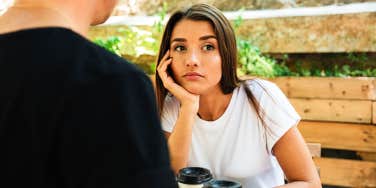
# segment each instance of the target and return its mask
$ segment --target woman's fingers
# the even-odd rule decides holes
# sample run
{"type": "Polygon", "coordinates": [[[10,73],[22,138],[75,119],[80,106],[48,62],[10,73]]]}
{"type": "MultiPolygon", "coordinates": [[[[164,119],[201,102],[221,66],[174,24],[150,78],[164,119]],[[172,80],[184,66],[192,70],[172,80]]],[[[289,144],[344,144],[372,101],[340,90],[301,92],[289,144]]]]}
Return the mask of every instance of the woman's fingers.
{"type": "Polygon", "coordinates": [[[170,53],[168,49],[167,51],[163,57],[162,60],[163,61],[167,60],[170,56],[170,53]]]}
{"type": "Polygon", "coordinates": [[[170,59],[169,57],[170,57],[169,49],[162,58],[160,62],[159,63],[158,69],[159,68],[163,68],[163,66],[164,66],[166,61],[170,59]]]}
{"type": "Polygon", "coordinates": [[[167,68],[168,63],[166,66],[166,63],[165,63],[169,56],[169,52],[168,50],[162,58],[161,61],[160,61],[158,66],[157,69],[158,73],[160,73],[166,70],[167,68]]]}
{"type": "Polygon", "coordinates": [[[169,52],[168,50],[161,60],[157,68],[157,71],[162,81],[164,86],[168,89],[170,88],[172,83],[174,82],[171,76],[172,75],[169,75],[167,71],[168,67],[172,62],[172,60],[173,59],[169,58],[169,52]]]}
{"type": "Polygon", "coordinates": [[[173,59],[167,59],[169,60],[162,61],[158,67],[157,69],[158,73],[162,80],[167,78],[167,77],[171,76],[170,74],[169,76],[167,70],[169,65],[171,64],[172,60],[173,59]]]}

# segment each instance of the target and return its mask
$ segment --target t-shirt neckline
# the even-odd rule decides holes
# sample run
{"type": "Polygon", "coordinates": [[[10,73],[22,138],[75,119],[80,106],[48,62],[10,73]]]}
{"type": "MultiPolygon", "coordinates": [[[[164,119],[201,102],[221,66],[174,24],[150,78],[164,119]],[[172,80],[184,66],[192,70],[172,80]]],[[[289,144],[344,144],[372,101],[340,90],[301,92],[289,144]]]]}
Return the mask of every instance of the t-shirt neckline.
{"type": "Polygon", "coordinates": [[[204,120],[200,118],[196,113],[195,118],[199,123],[199,124],[208,125],[212,125],[222,121],[228,116],[229,116],[230,112],[232,109],[236,100],[239,91],[239,87],[236,87],[233,92],[231,97],[230,102],[225,111],[218,119],[211,121],[204,120]]]}

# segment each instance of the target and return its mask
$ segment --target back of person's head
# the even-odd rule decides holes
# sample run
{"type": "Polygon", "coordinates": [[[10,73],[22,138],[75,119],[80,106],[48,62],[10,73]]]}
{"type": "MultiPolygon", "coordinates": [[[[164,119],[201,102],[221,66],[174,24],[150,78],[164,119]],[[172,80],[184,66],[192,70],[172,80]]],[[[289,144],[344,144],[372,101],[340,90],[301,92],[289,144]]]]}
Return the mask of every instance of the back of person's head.
{"type": "MultiPolygon", "coordinates": [[[[195,5],[179,10],[172,14],[168,21],[162,38],[157,62],[159,63],[163,57],[165,53],[169,50],[170,46],[171,38],[173,30],[177,23],[185,19],[196,21],[206,21],[210,23],[214,31],[217,38],[219,49],[220,54],[222,62],[222,77],[220,81],[221,90],[225,94],[231,93],[235,87],[237,87],[240,81],[238,79],[236,70],[237,64],[237,50],[235,34],[231,25],[227,18],[223,14],[220,10],[213,6],[205,4],[195,4],[195,5]]],[[[159,107],[160,105],[160,111],[163,106],[164,99],[167,94],[167,90],[163,86],[163,84],[158,74],[156,74],[156,91],[158,102],[159,107]]]]}

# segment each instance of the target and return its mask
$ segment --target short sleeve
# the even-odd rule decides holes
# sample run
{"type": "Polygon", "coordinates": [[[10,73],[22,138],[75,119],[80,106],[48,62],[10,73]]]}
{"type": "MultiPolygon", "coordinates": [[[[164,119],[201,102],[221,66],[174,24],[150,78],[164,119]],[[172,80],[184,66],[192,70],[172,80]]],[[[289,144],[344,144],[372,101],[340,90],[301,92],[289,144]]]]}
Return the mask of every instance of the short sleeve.
{"type": "Polygon", "coordinates": [[[174,127],[177,120],[180,107],[180,103],[175,97],[167,95],[165,100],[161,116],[161,122],[163,131],[171,133],[172,132],[174,127]]]}
{"type": "Polygon", "coordinates": [[[254,89],[258,90],[260,95],[259,102],[261,108],[262,114],[263,119],[265,124],[266,140],[268,151],[272,153],[272,149],[276,142],[292,127],[298,124],[300,117],[291,104],[288,99],[280,89],[277,85],[271,82],[263,80],[256,80],[257,84],[254,84],[254,89]]]}

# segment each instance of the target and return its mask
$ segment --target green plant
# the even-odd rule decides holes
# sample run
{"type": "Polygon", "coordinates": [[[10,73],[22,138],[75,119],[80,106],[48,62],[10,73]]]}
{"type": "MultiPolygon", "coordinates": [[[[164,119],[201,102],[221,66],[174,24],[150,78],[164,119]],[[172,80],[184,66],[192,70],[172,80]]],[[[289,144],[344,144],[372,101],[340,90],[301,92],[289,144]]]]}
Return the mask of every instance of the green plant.
{"type": "MultiPolygon", "coordinates": [[[[257,46],[253,45],[250,41],[237,36],[237,40],[238,58],[239,67],[238,71],[239,75],[249,74],[250,75],[265,77],[286,76],[291,75],[291,71],[289,69],[285,64],[285,62],[277,63],[277,61],[269,56],[263,55],[257,46]]],[[[237,31],[243,22],[243,19],[241,15],[242,10],[241,8],[239,15],[233,22],[234,30],[237,31]]]]}
{"type": "Polygon", "coordinates": [[[286,76],[291,75],[291,72],[287,66],[283,63],[278,64],[275,59],[269,57],[262,54],[258,47],[254,46],[251,42],[238,38],[237,41],[238,55],[238,59],[240,68],[239,73],[242,74],[246,74],[265,77],[286,76]]]}
{"type": "Polygon", "coordinates": [[[239,13],[235,20],[231,23],[233,23],[234,30],[236,30],[240,27],[243,22],[242,13],[245,9],[243,8],[239,10],[238,13],[239,13]]]}
{"type": "Polygon", "coordinates": [[[368,59],[365,53],[356,54],[354,53],[348,53],[347,58],[351,61],[357,63],[361,63],[367,61],[368,59]]]}
{"type": "MultiPolygon", "coordinates": [[[[155,55],[158,53],[163,31],[165,26],[164,23],[165,23],[167,14],[168,6],[167,2],[163,2],[163,4],[162,8],[157,14],[158,18],[157,19],[154,23],[152,27],[152,32],[151,30],[152,35],[151,35],[154,40],[154,41],[152,44],[152,48],[155,55]]],[[[155,63],[151,65],[154,66],[157,64],[155,63]]],[[[154,69],[155,69],[155,67],[151,67],[154,69]]]]}
{"type": "Polygon", "coordinates": [[[122,39],[119,37],[115,36],[111,36],[109,37],[104,39],[102,38],[98,38],[94,40],[94,44],[95,43],[103,47],[109,51],[120,56],[121,54],[121,50],[123,46],[122,45],[122,39]]]}

